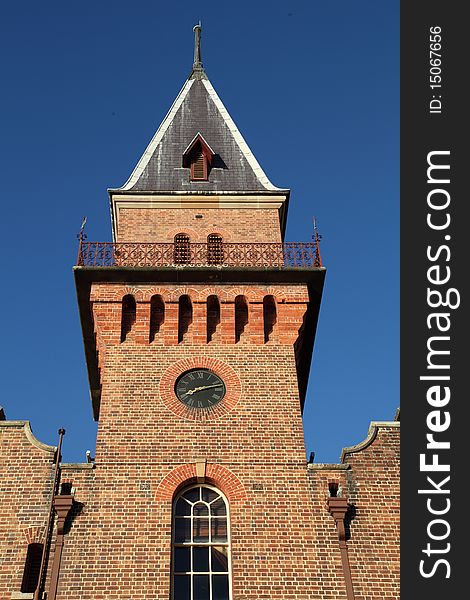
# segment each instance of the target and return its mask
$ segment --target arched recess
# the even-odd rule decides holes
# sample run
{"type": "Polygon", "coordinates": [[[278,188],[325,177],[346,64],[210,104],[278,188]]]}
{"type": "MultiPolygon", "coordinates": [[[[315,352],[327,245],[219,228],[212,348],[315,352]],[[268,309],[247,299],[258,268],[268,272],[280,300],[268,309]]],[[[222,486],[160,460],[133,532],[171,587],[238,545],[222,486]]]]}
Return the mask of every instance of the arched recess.
{"type": "Polygon", "coordinates": [[[187,295],[183,295],[179,297],[178,314],[178,343],[181,343],[184,339],[192,322],[193,318],[193,312],[191,298],[187,295]]]}
{"type": "Polygon", "coordinates": [[[273,295],[268,295],[263,298],[263,313],[264,335],[264,342],[267,343],[271,339],[277,319],[277,312],[275,299],[273,295]]]}
{"type": "Polygon", "coordinates": [[[220,321],[220,303],[218,297],[215,295],[210,295],[207,299],[207,342],[210,343],[213,339],[220,321]]]}
{"type": "Polygon", "coordinates": [[[136,318],[136,303],[135,299],[133,295],[128,294],[123,297],[122,301],[121,324],[121,337],[120,339],[121,343],[129,339],[130,335],[135,324],[136,318]]]}
{"type": "Polygon", "coordinates": [[[240,342],[243,332],[244,333],[246,325],[248,324],[248,304],[245,296],[239,294],[235,299],[235,343],[240,342]]]}
{"type": "Polygon", "coordinates": [[[150,306],[150,315],[149,338],[149,342],[152,343],[160,331],[165,319],[165,305],[163,299],[161,295],[158,294],[151,297],[150,306]]]}

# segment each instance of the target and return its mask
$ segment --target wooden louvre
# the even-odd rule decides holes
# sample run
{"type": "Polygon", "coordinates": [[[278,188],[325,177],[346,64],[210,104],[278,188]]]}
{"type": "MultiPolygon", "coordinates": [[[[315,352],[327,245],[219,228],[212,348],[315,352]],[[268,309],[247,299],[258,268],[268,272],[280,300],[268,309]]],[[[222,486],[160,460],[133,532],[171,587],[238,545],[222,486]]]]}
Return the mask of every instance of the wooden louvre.
{"type": "Polygon", "coordinates": [[[191,164],[191,179],[196,180],[207,180],[207,171],[208,173],[207,165],[207,161],[206,157],[203,152],[200,146],[199,149],[193,160],[191,164]]]}

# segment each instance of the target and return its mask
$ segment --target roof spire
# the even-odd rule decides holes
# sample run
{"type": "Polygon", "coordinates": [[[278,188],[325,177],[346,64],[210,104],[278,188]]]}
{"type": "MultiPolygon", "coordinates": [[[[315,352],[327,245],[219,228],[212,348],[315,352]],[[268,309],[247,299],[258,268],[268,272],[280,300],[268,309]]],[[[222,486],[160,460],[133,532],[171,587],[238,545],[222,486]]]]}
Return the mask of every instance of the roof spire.
{"type": "Polygon", "coordinates": [[[192,71],[190,75],[189,79],[201,79],[206,78],[201,60],[201,22],[200,22],[192,28],[195,34],[194,53],[194,58],[192,71]]]}

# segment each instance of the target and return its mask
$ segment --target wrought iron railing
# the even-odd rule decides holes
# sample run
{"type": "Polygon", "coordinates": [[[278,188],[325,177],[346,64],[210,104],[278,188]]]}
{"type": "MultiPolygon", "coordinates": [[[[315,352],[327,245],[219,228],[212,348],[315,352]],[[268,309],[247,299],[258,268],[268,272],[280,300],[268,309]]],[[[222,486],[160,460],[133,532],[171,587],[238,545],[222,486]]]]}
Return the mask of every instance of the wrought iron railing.
{"type": "Polygon", "coordinates": [[[129,243],[91,242],[80,240],[77,266],[100,267],[202,267],[210,266],[231,267],[314,268],[322,266],[319,244],[318,240],[313,242],[269,243],[221,243],[217,245],[202,243],[187,243],[182,245],[173,243],[129,243]]]}

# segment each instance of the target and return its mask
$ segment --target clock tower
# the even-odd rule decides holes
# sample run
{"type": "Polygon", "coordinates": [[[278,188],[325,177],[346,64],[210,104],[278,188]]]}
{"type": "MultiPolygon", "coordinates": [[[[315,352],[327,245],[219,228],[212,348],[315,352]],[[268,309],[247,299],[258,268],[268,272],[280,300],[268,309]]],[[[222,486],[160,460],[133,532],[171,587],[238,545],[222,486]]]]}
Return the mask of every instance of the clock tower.
{"type": "Polygon", "coordinates": [[[82,240],[75,274],[95,418],[99,421],[96,455],[96,509],[101,525],[95,540],[102,556],[110,555],[118,534],[120,558],[116,565],[105,562],[99,575],[105,590],[119,577],[125,577],[126,597],[183,600],[253,598],[311,598],[317,588],[316,555],[311,549],[315,536],[301,417],[325,272],[320,259],[318,240],[304,243],[283,241],[290,191],[271,184],[206,76],[200,57],[200,29],[197,25],[193,71],[124,186],[109,190],[114,242],[98,243],[82,240]],[[122,565],[136,565],[140,568],[117,574],[122,565]]]}

